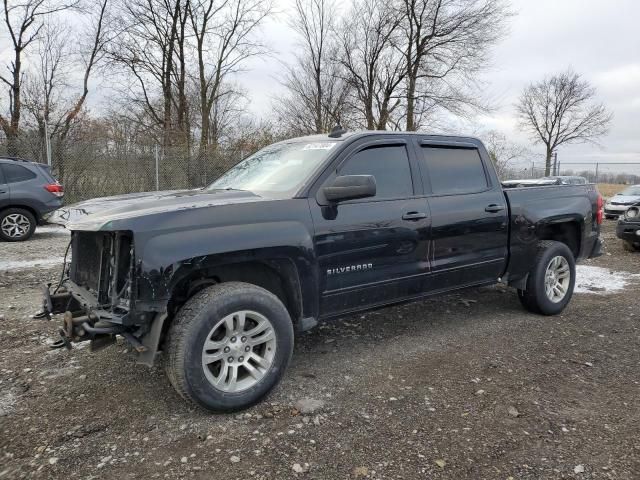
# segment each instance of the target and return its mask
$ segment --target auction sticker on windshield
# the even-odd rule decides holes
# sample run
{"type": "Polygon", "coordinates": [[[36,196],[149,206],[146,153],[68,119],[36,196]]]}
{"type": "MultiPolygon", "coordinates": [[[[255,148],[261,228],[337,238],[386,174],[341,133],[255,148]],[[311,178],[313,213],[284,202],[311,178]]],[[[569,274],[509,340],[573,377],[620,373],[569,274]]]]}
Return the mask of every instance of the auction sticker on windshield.
{"type": "Polygon", "coordinates": [[[311,143],[304,146],[302,150],[329,150],[335,146],[336,145],[335,141],[334,143],[323,142],[321,143],[311,143]]]}

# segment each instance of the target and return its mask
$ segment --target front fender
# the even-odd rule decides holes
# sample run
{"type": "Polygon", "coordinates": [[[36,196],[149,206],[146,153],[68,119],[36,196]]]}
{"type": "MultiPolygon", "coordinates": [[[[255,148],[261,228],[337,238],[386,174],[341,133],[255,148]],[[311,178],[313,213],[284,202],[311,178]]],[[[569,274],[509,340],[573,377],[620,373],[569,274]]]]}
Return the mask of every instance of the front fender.
{"type": "Polygon", "coordinates": [[[214,272],[216,267],[237,263],[256,261],[264,262],[286,260],[292,263],[298,274],[303,306],[306,314],[307,307],[313,309],[313,299],[317,294],[318,273],[311,234],[303,224],[289,221],[251,224],[206,228],[185,232],[172,232],[156,236],[147,241],[144,246],[136,268],[138,281],[137,311],[166,311],[166,305],[175,287],[186,278],[200,272],[214,272]]]}

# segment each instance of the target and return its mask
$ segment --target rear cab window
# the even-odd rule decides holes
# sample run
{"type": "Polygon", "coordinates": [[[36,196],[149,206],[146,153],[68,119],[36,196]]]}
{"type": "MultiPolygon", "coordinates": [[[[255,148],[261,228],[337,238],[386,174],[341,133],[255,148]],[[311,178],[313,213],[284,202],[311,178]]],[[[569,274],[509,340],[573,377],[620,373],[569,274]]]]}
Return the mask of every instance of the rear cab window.
{"type": "Polygon", "coordinates": [[[490,184],[481,158],[477,148],[462,148],[456,147],[423,145],[419,156],[425,187],[430,184],[431,192],[436,195],[450,195],[482,192],[488,189],[490,184]]]}
{"type": "Polygon", "coordinates": [[[8,184],[31,180],[37,178],[36,174],[27,168],[21,165],[10,163],[5,163],[1,165],[1,167],[4,173],[6,183],[8,184]]]}

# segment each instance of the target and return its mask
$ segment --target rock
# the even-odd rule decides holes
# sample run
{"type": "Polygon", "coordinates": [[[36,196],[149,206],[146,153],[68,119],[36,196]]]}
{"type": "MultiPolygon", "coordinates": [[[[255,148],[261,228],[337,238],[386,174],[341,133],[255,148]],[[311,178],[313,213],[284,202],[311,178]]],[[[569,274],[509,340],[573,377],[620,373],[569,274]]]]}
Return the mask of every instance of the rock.
{"type": "Polygon", "coordinates": [[[51,465],[56,465],[59,459],[56,457],[52,457],[48,459],[48,463],[51,465]]]}
{"type": "Polygon", "coordinates": [[[325,405],[325,401],[309,398],[306,398],[299,400],[295,403],[295,407],[300,413],[305,414],[312,414],[322,409],[325,405]]]}
{"type": "Polygon", "coordinates": [[[576,465],[574,468],[574,473],[578,474],[580,473],[584,473],[585,469],[584,465],[580,464],[581,465],[576,465]]]}
{"type": "Polygon", "coordinates": [[[520,412],[513,406],[509,406],[508,409],[508,414],[513,417],[518,417],[520,416],[520,412]]]}
{"type": "Polygon", "coordinates": [[[485,390],[481,389],[475,392],[475,395],[479,395],[477,396],[484,395],[486,393],[485,390]]]}
{"type": "Polygon", "coordinates": [[[294,463],[292,467],[293,471],[297,473],[304,473],[308,471],[308,464],[305,463],[304,466],[299,464],[300,463],[294,463]]]}
{"type": "Polygon", "coordinates": [[[5,316],[1,314],[0,315],[0,321],[1,321],[5,320],[5,316]]]}
{"type": "Polygon", "coordinates": [[[434,462],[436,465],[443,469],[446,465],[446,461],[442,459],[436,459],[434,462]]]}
{"type": "Polygon", "coordinates": [[[233,463],[238,463],[240,462],[240,458],[239,457],[234,455],[230,457],[230,461],[233,463]]]}
{"type": "Polygon", "coordinates": [[[184,456],[182,457],[181,458],[181,463],[187,463],[188,459],[188,458],[184,456]]]}
{"type": "Polygon", "coordinates": [[[352,472],[354,477],[357,478],[366,477],[369,473],[369,471],[367,467],[363,466],[358,466],[360,467],[355,467],[352,472]]]}

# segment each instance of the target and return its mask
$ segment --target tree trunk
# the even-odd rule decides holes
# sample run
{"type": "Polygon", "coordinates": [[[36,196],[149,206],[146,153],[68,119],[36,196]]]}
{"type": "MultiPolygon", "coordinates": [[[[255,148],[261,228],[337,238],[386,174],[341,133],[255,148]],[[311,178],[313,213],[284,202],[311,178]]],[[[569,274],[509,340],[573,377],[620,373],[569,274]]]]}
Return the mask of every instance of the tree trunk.
{"type": "Polygon", "coordinates": [[[373,113],[373,99],[371,98],[367,98],[365,102],[365,114],[367,125],[367,130],[375,130],[375,121],[373,113]]]}
{"type": "Polygon", "coordinates": [[[17,48],[16,47],[13,72],[13,79],[11,88],[12,92],[12,99],[13,103],[11,111],[11,115],[9,127],[5,132],[7,139],[7,152],[9,156],[18,156],[18,140],[19,126],[21,115],[21,49],[17,48]]]}
{"type": "Polygon", "coordinates": [[[552,156],[553,152],[552,151],[548,146],[546,151],[545,170],[545,176],[549,176],[550,175],[551,165],[552,156]]]}
{"type": "Polygon", "coordinates": [[[407,109],[406,113],[407,117],[406,122],[406,131],[413,131],[417,130],[417,126],[415,124],[415,101],[416,79],[413,74],[409,75],[406,98],[407,104],[407,109]]]}

